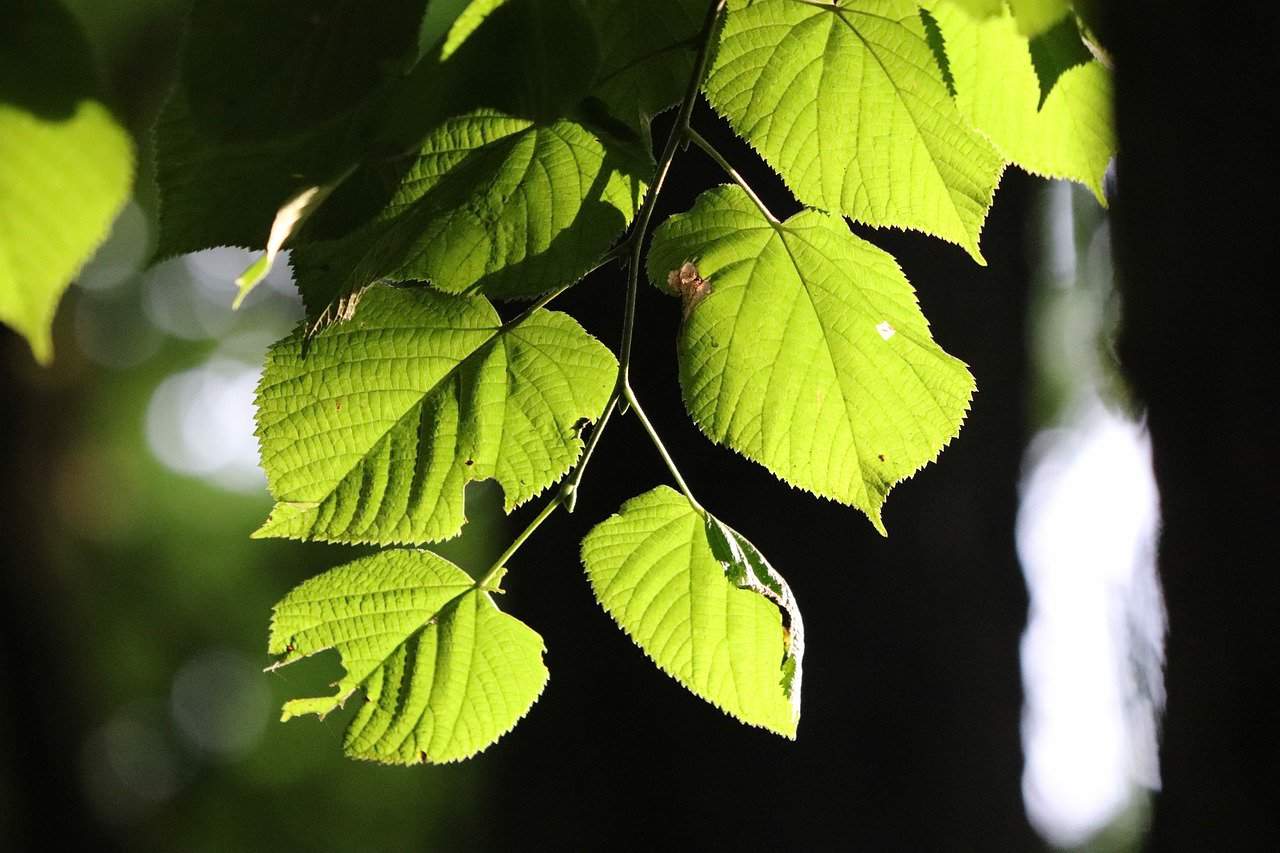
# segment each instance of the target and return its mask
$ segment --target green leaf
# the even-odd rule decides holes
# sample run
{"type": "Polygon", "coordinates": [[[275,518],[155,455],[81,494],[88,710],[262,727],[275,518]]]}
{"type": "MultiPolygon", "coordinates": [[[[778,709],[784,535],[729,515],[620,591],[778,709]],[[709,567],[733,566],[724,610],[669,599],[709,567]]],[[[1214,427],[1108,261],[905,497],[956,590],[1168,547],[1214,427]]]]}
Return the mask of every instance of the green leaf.
{"type": "Polygon", "coordinates": [[[250,0],[200,0],[194,5],[179,79],[156,124],[157,178],[161,199],[158,255],[164,256],[221,245],[263,247],[278,211],[308,187],[328,185],[368,153],[381,99],[417,53],[416,35],[425,0],[393,0],[379,5],[377,15],[351,0],[285,0],[265,4],[250,0]]]}
{"type": "Polygon", "coordinates": [[[1018,31],[1025,36],[1035,36],[1047,31],[1060,22],[1070,11],[1070,0],[1008,0],[1017,24],[1018,31]]]}
{"type": "Polygon", "coordinates": [[[58,302],[73,277],[108,233],[111,223],[127,199],[133,179],[133,141],[100,100],[88,43],[62,5],[48,0],[20,0],[6,6],[0,31],[0,321],[25,336],[37,361],[48,364],[53,355],[51,328],[58,302]]]}
{"type": "Polygon", "coordinates": [[[542,638],[526,625],[498,609],[487,590],[478,588],[466,573],[443,558],[425,551],[390,550],[335,568],[300,585],[274,607],[268,652],[282,656],[273,669],[328,649],[337,649],[346,672],[331,696],[291,700],[284,705],[282,719],[313,713],[322,717],[341,706],[359,689],[368,700],[359,708],[347,731],[343,749],[351,757],[393,764],[442,763],[463,760],[483,750],[513,728],[541,694],[549,676],[541,658],[545,650],[542,638]]]}
{"type": "Polygon", "coordinates": [[[1029,46],[1030,57],[1040,86],[1040,99],[1036,107],[1041,108],[1062,74],[1074,67],[1093,61],[1093,55],[1085,44],[1074,16],[1064,16],[1060,22],[1044,32],[1030,39],[1029,46]]]}
{"type": "Polygon", "coordinates": [[[447,32],[442,48],[441,54],[442,58],[448,58],[480,25],[488,15],[501,6],[509,0],[470,0],[465,9],[460,13],[447,32]]]}
{"type": "Polygon", "coordinates": [[[238,291],[232,305],[233,309],[238,309],[248,295],[270,272],[278,255],[285,244],[319,208],[336,187],[340,180],[329,184],[307,187],[286,202],[277,213],[273,221],[264,252],[235,281],[238,291]]]}
{"type": "Polygon", "coordinates": [[[959,6],[976,18],[982,19],[1000,14],[1004,10],[1005,0],[953,0],[954,4],[959,6]]]}
{"type": "Polygon", "coordinates": [[[612,147],[585,125],[565,118],[546,124],[495,112],[477,112],[448,120],[427,138],[413,167],[383,213],[375,221],[345,238],[301,246],[292,257],[298,284],[313,320],[374,281],[428,280],[435,288],[452,293],[480,293],[499,298],[535,296],[584,275],[630,222],[641,202],[650,165],[612,147]]]}
{"type": "Polygon", "coordinates": [[[773,602],[782,615],[784,630],[784,654],[781,668],[782,674],[781,686],[792,707],[792,719],[798,722],[800,710],[804,640],[803,620],[796,600],[786,581],[750,541],[714,516],[708,514],[705,521],[707,539],[713,554],[725,569],[726,576],[736,587],[749,590],[773,602]]]}
{"type": "Polygon", "coordinates": [[[649,117],[679,101],[688,83],[696,50],[695,41],[706,13],[707,0],[594,0],[586,8],[595,27],[600,45],[601,64],[590,93],[608,105],[609,112],[647,134],[649,117]]]}
{"type": "MultiPolygon", "coordinates": [[[[647,136],[649,117],[679,100],[690,78],[696,45],[694,41],[707,8],[704,0],[592,0],[578,4],[594,28],[599,62],[594,71],[580,58],[583,46],[574,39],[572,32],[559,33],[559,41],[572,48],[567,56],[576,58],[578,80],[591,83],[586,97],[601,104],[606,112],[641,136],[647,136]]],[[[496,8],[514,0],[473,0],[449,30],[442,47],[442,58],[448,58],[496,8]]]]}
{"type": "Polygon", "coordinates": [[[375,281],[428,280],[435,288],[452,293],[478,293],[499,298],[534,296],[585,275],[631,221],[645,192],[653,165],[638,136],[591,99],[591,85],[600,62],[594,29],[579,4],[553,0],[509,0],[488,13],[450,57],[436,64],[426,61],[400,95],[400,122],[386,130],[391,139],[414,141],[415,157],[384,210],[346,237],[302,247],[292,255],[296,276],[311,318],[341,311],[345,299],[375,281]]]}
{"type": "Polygon", "coordinates": [[[860,4],[820,5],[780,0],[732,2],[716,60],[705,88],[711,102],[781,175],[800,201],[872,225],[919,229],[963,246],[980,263],[979,235],[1004,165],[996,150],[959,115],[930,49],[916,3],[903,0],[870,0],[860,4]]]}
{"type": "Polygon", "coordinates": [[[470,14],[470,10],[483,4],[478,0],[434,0],[427,6],[418,35],[420,55],[426,55],[443,42],[460,25],[459,19],[470,14]]]}
{"type": "Polygon", "coordinates": [[[934,57],[945,84],[949,93],[954,97],[956,93],[954,79],[950,70],[949,60],[946,53],[945,40],[938,25],[936,20],[927,9],[921,7],[919,11],[924,29],[927,43],[934,57]]]}
{"type": "Polygon", "coordinates": [[[695,694],[742,721],[794,739],[799,717],[800,693],[799,664],[803,648],[802,629],[789,589],[785,593],[788,604],[782,611],[758,573],[766,574],[780,591],[787,588],[750,543],[712,517],[704,517],[685,497],[664,486],[627,501],[616,514],[595,527],[582,542],[582,559],[598,602],[661,669],[695,694]],[[790,635],[784,627],[783,612],[793,619],[790,635]]]}
{"type": "Polygon", "coordinates": [[[271,348],[257,396],[257,419],[262,461],[277,506],[256,535],[382,544],[435,542],[456,535],[465,523],[463,494],[466,483],[495,477],[504,490],[508,512],[560,479],[580,455],[579,422],[600,416],[617,373],[613,355],[567,315],[540,309],[518,325],[505,325],[485,299],[448,297],[425,288],[377,287],[369,290],[353,320],[307,339],[301,329],[271,348]]]}
{"type": "Polygon", "coordinates": [[[1033,174],[1077,181],[1089,187],[1104,205],[1103,176],[1117,146],[1112,120],[1112,82],[1110,72],[1095,60],[1071,68],[1063,73],[1039,110],[1041,88],[1029,54],[1027,39],[1019,34],[1012,18],[1007,14],[978,24],[951,3],[934,0],[928,4],[944,35],[957,90],[956,102],[961,112],[992,140],[1005,158],[1033,174]]]}
{"type": "Polygon", "coordinates": [[[933,460],[958,431],[975,386],[966,365],[944,352],[933,340],[909,283],[891,256],[852,234],[840,218],[807,210],[780,224],[769,223],[737,187],[722,187],[703,194],[689,213],[670,218],[655,233],[648,261],[652,281],[662,289],[670,271],[692,261],[710,290],[681,323],[677,345],[683,396],[689,413],[708,437],[760,463],[791,484],[863,510],[882,534],[881,507],[891,487],[933,460]]]}

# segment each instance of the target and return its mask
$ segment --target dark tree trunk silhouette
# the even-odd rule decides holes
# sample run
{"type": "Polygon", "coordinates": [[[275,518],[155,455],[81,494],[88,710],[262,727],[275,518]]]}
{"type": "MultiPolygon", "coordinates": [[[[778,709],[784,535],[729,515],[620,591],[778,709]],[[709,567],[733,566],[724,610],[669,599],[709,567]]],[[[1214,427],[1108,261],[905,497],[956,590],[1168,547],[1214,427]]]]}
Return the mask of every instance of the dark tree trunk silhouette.
{"type": "Polygon", "coordinates": [[[1152,850],[1280,850],[1275,689],[1280,668],[1275,626],[1280,614],[1274,547],[1280,494],[1275,401],[1279,388],[1276,205],[1280,188],[1273,150],[1280,113],[1276,12],[1272,4],[1207,4],[1175,12],[1161,2],[1111,4],[1117,57],[1118,121],[1121,150],[1116,232],[1126,319],[1121,356],[1127,373],[1147,409],[1165,521],[1159,560],[1169,610],[1168,701],[1162,755],[1165,788],[1157,800],[1152,850]]]}

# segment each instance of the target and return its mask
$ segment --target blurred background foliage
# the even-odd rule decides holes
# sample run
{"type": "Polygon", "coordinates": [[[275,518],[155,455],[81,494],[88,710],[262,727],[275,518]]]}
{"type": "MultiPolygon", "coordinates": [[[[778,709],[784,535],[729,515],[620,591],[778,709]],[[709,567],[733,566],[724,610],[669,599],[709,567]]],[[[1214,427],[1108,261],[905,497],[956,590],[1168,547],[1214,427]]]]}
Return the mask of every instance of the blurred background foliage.
{"type": "MultiPolygon", "coordinates": [[[[58,355],[51,369],[37,368],[14,335],[3,336],[4,381],[11,481],[48,489],[16,495],[5,526],[20,530],[3,590],[13,623],[0,636],[0,659],[14,688],[0,705],[0,742],[14,744],[13,759],[0,762],[0,847],[33,848],[59,813],[97,846],[158,850],[270,849],[295,846],[299,838],[359,837],[362,850],[404,850],[479,831],[485,768],[478,762],[437,772],[409,772],[353,762],[341,755],[340,736],[354,707],[317,725],[278,725],[282,701],[334,681],[340,670],[332,655],[265,676],[265,640],[270,608],[291,585],[362,551],[247,538],[271,509],[253,435],[252,397],[265,348],[301,320],[301,306],[284,266],[233,313],[234,279],[254,257],[248,251],[219,249],[149,265],[154,248],[154,191],[148,129],[169,87],[184,24],[185,3],[173,0],[69,1],[92,43],[113,106],[140,144],[136,195],[69,293],[57,316],[58,355]],[[31,769],[44,766],[50,779],[31,779],[31,769]]],[[[500,503],[492,488],[468,495],[469,535],[441,549],[466,568],[487,565],[501,548],[500,503]]]]}

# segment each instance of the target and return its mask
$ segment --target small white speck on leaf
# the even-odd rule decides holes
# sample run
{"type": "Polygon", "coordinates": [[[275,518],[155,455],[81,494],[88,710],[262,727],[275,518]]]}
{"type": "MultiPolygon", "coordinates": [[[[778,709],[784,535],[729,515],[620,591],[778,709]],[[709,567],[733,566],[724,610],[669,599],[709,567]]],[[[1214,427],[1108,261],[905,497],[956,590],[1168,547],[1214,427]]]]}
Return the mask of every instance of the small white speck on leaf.
{"type": "Polygon", "coordinates": [[[883,340],[888,340],[895,334],[895,330],[888,321],[883,321],[876,326],[877,331],[883,340]]]}

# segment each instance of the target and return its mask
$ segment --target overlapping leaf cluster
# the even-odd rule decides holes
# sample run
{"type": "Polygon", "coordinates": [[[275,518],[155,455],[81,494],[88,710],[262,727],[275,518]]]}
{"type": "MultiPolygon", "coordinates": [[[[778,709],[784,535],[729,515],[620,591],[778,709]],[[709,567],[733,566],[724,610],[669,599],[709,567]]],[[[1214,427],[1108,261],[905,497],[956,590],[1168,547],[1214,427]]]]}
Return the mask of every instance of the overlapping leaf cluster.
{"type": "MultiPolygon", "coordinates": [[[[336,648],[347,671],[332,695],[289,702],[284,716],[328,713],[359,691],[365,698],[345,738],[351,756],[395,763],[458,761],[488,746],[525,715],[547,681],[541,638],[493,602],[512,553],[557,506],[573,507],[580,468],[487,574],[477,580],[422,547],[458,535],[465,523],[463,496],[468,482],[495,478],[511,512],[585,464],[610,416],[629,405],[641,418],[681,489],[655,488],[628,502],[584,538],[581,557],[599,602],[655,663],[689,689],[739,719],[794,738],[800,710],[804,629],[792,590],[759,551],[695,500],[629,387],[628,366],[570,317],[545,307],[553,297],[613,256],[639,258],[655,194],[681,141],[705,146],[739,185],[714,188],[656,229],[644,268],[655,287],[684,297],[677,335],[680,383],[690,416],[705,433],[802,489],[861,510],[883,534],[882,507],[889,490],[932,460],[959,430],[975,386],[966,365],[937,346],[905,275],[891,256],[850,232],[847,221],[919,230],[959,245],[981,263],[980,230],[1005,166],[1083,182],[1103,201],[1103,175],[1113,151],[1109,73],[1066,0],[476,0],[454,17],[424,0],[391,0],[373,16],[351,0],[196,0],[181,73],[156,129],[162,255],[228,244],[267,250],[241,280],[243,296],[287,247],[308,315],[294,334],[270,348],[257,397],[258,438],[275,508],[256,535],[389,546],[302,584],[275,607],[269,647],[280,665],[336,648]],[[778,172],[805,210],[781,222],[689,124],[691,97],[702,97],[778,172]],[[672,138],[655,163],[648,119],[685,96],[672,138]],[[491,300],[533,300],[501,315],[491,300]]],[[[628,269],[626,341],[630,340],[640,268],[628,269]]]]}

